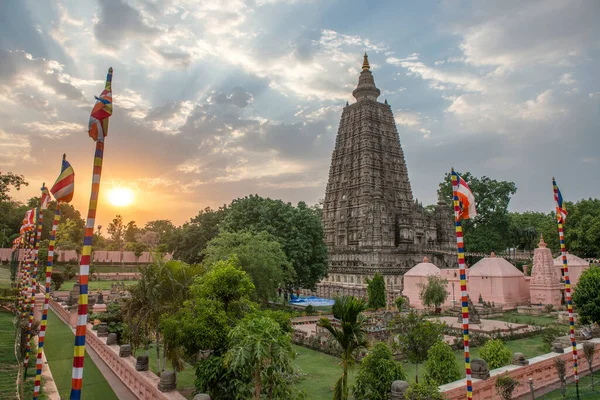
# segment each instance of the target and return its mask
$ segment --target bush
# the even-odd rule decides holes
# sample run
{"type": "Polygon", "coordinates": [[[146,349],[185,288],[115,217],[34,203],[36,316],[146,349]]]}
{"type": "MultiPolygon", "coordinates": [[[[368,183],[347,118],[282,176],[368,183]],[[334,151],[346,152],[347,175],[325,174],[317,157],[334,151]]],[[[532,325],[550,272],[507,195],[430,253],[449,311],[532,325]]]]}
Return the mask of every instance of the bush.
{"type": "Polygon", "coordinates": [[[392,353],[385,343],[379,342],[374,347],[371,353],[362,360],[361,367],[357,375],[355,384],[352,388],[355,399],[386,400],[389,398],[389,394],[392,382],[396,380],[402,380],[406,379],[406,375],[402,368],[401,364],[395,361],[392,353]]]}
{"type": "Polygon", "coordinates": [[[437,386],[452,382],[461,378],[461,373],[454,354],[451,347],[443,341],[439,341],[429,349],[427,360],[425,367],[425,377],[426,381],[437,386]]]}
{"type": "Polygon", "coordinates": [[[373,279],[367,281],[368,303],[369,308],[377,309],[386,307],[386,289],[384,277],[380,273],[375,273],[373,279]]]}
{"type": "Polygon", "coordinates": [[[401,296],[395,300],[395,304],[399,312],[400,311],[401,311],[403,307],[407,304],[407,299],[401,296]]]}
{"type": "Polygon", "coordinates": [[[542,341],[546,344],[548,349],[551,349],[552,344],[556,338],[568,334],[568,327],[561,327],[554,325],[545,328],[542,334],[542,341]]]}
{"type": "Polygon", "coordinates": [[[480,352],[480,357],[487,362],[488,366],[490,370],[502,367],[511,363],[512,359],[512,354],[509,348],[505,345],[503,341],[499,339],[490,340],[485,343],[480,352]]]}
{"type": "Polygon", "coordinates": [[[304,312],[305,310],[306,315],[311,316],[316,314],[317,313],[315,309],[312,305],[309,304],[309,305],[305,307],[304,312]]]}
{"type": "Polygon", "coordinates": [[[406,391],[404,395],[405,400],[445,400],[443,394],[439,392],[438,387],[434,384],[424,383],[420,383],[412,382],[406,391]]]}
{"type": "Polygon", "coordinates": [[[495,388],[496,386],[496,391],[500,397],[504,400],[512,400],[512,394],[514,390],[520,383],[507,374],[505,374],[498,377],[496,381],[495,388]]]}

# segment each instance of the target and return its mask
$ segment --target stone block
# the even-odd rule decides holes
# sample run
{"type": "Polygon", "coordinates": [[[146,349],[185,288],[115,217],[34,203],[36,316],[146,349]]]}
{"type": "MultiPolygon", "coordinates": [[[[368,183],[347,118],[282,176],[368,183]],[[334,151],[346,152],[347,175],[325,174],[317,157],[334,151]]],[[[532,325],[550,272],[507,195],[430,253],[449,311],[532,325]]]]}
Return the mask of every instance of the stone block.
{"type": "Polygon", "coordinates": [[[158,384],[158,388],[161,392],[165,392],[172,391],[176,389],[176,376],[174,372],[172,371],[163,371],[161,374],[160,378],[160,382],[158,384]]]}
{"type": "Polygon", "coordinates": [[[403,400],[405,391],[407,390],[409,386],[408,382],[400,380],[397,380],[392,382],[391,389],[391,393],[390,400],[403,400]]]}
{"type": "Polygon", "coordinates": [[[530,363],[529,362],[525,357],[523,353],[517,352],[515,354],[514,352],[512,363],[514,365],[527,365],[530,363]]]}
{"type": "Polygon", "coordinates": [[[127,357],[131,356],[131,345],[129,344],[125,344],[120,346],[119,355],[119,357],[127,357]]]}
{"type": "Polygon", "coordinates": [[[99,324],[97,332],[97,336],[100,337],[107,337],[108,335],[108,328],[106,323],[103,322],[99,324]]]}
{"type": "Polygon", "coordinates": [[[136,370],[139,371],[148,371],[149,367],[149,360],[148,355],[141,355],[137,357],[136,362],[136,370]]]}
{"type": "Polygon", "coordinates": [[[562,343],[558,342],[553,342],[552,345],[552,351],[555,353],[564,353],[564,347],[562,343]]]}
{"type": "Polygon", "coordinates": [[[207,394],[198,394],[194,396],[192,400],[211,400],[210,396],[207,394]]]}
{"type": "Polygon", "coordinates": [[[471,362],[471,367],[472,377],[478,379],[482,379],[484,380],[489,378],[490,376],[488,367],[486,361],[481,359],[473,359],[471,362]]]}
{"type": "Polygon", "coordinates": [[[107,337],[106,345],[116,345],[117,343],[117,334],[115,333],[109,333],[107,337]]]}

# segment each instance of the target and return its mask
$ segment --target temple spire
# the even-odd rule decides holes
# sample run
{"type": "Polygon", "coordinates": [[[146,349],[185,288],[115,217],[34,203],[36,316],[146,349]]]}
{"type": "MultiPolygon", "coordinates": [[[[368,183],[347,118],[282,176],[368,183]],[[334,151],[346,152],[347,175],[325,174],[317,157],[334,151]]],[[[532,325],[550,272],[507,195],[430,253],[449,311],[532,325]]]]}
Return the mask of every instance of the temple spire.
{"type": "Polygon", "coordinates": [[[362,70],[365,71],[369,71],[370,69],[370,65],[368,60],[368,56],[365,50],[363,65],[362,66],[362,70]]]}
{"type": "Polygon", "coordinates": [[[365,100],[377,101],[377,98],[380,94],[380,90],[376,86],[372,74],[370,70],[370,66],[367,53],[365,52],[363,61],[362,70],[360,74],[357,88],[353,91],[353,95],[358,101],[365,100]]]}

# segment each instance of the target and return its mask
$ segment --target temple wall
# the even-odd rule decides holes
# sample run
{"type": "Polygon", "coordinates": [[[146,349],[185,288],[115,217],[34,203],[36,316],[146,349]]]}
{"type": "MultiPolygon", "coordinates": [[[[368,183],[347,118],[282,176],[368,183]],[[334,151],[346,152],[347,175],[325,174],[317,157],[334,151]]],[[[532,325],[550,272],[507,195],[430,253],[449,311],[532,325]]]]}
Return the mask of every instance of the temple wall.
{"type": "MultiPolygon", "coordinates": [[[[567,364],[567,378],[569,382],[573,380],[572,355],[570,347],[565,349],[565,354],[549,353],[529,359],[529,365],[525,366],[510,365],[490,371],[490,378],[485,380],[473,379],[473,400],[501,400],[495,389],[496,378],[506,372],[520,383],[513,393],[513,399],[530,399],[529,378],[533,379],[536,397],[557,389],[560,385],[554,364],[554,358],[562,358],[567,364]]],[[[440,388],[448,400],[465,400],[466,392],[465,379],[440,386],[440,388]]],[[[578,345],[579,369],[580,377],[589,374],[588,364],[583,354],[582,345],[578,345]]],[[[596,350],[593,361],[593,366],[597,369],[600,364],[600,339],[592,339],[596,346],[596,350]]]]}
{"type": "Polygon", "coordinates": [[[523,276],[509,277],[499,277],[493,276],[489,277],[483,276],[470,277],[467,285],[469,296],[475,304],[478,300],[481,293],[483,301],[495,303],[495,306],[512,307],[529,303],[529,286],[526,280],[523,276]]]}

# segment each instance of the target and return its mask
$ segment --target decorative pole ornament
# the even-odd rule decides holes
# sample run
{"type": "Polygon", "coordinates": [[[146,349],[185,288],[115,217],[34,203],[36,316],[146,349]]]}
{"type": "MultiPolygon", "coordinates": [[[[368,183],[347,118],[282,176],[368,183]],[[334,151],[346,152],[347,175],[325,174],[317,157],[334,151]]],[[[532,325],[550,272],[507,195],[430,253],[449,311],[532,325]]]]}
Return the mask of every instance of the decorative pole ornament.
{"type": "Polygon", "coordinates": [[[576,385],[576,394],[578,400],[579,398],[579,391],[578,360],[578,356],[575,337],[574,322],[572,299],[567,256],[567,252],[564,237],[564,225],[568,214],[564,204],[562,195],[553,176],[552,180],[557,221],[562,259],[562,273],[565,283],[565,289],[569,320],[571,345],[572,346],[574,378],[576,385]]]}
{"type": "Polygon", "coordinates": [[[474,197],[467,183],[452,169],[451,169],[453,193],[453,202],[455,214],[455,229],[456,235],[458,263],[459,267],[463,326],[464,354],[467,392],[467,399],[472,399],[473,395],[469,345],[469,317],[467,284],[463,233],[461,223],[461,219],[468,219],[476,216],[476,206],[474,197]]]}
{"type": "Polygon", "coordinates": [[[93,170],[91,193],[85,230],[79,273],[80,294],[78,304],[78,315],[76,328],[72,376],[72,386],[70,399],[75,400],[81,399],[85,348],[85,340],[88,312],[88,283],[89,271],[92,249],[92,244],[99,193],[103,161],[104,141],[108,133],[108,122],[113,110],[112,99],[112,77],[113,69],[109,68],[104,89],[100,96],[96,97],[96,102],[91,113],[89,123],[89,135],[96,143],[93,170]]]}

